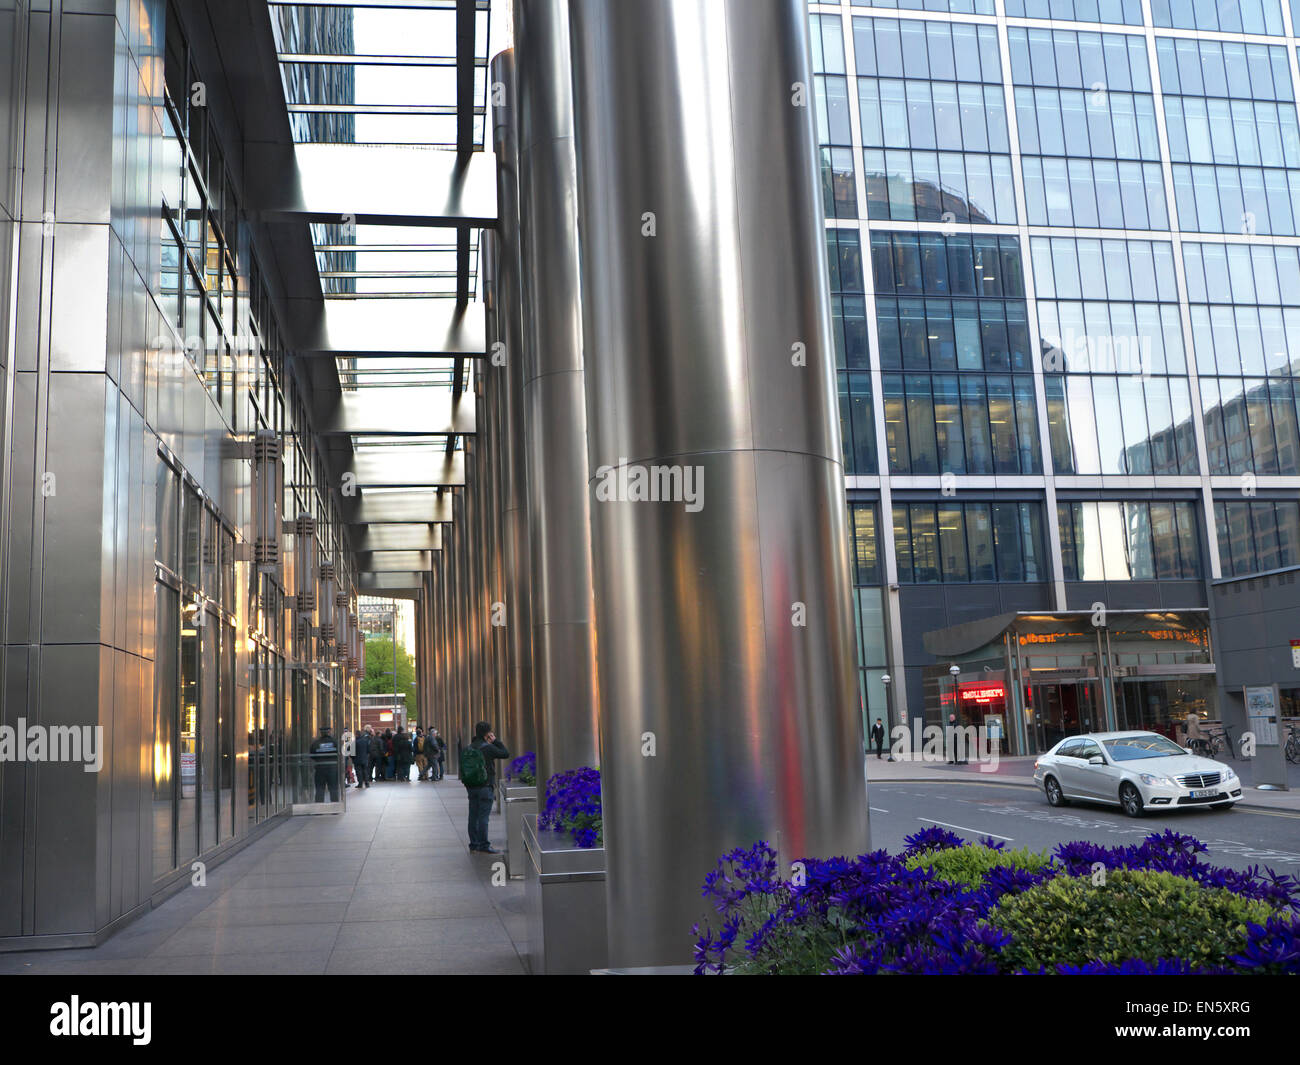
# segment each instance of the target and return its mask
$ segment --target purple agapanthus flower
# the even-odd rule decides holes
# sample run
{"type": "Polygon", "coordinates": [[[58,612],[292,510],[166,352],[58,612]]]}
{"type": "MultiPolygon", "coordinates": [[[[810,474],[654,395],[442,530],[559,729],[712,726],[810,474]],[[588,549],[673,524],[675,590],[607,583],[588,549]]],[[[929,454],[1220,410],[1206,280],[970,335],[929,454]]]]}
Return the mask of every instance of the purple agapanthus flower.
{"type": "Polygon", "coordinates": [[[1202,857],[1208,848],[1196,838],[1171,831],[1150,835],[1137,845],[1110,848],[1082,840],[1057,846],[1052,863],[1037,871],[995,865],[975,886],[941,879],[930,866],[907,869],[909,857],[969,845],[959,836],[936,825],[907,837],[900,856],[877,850],[854,858],[802,859],[797,877],[782,879],[776,851],[765,842],[727,852],[705,879],[702,892],[718,913],[717,929],[707,922],[695,927],[697,972],[720,972],[740,965],[753,972],[816,971],[834,975],[889,973],[1006,973],[1000,958],[1012,938],[986,920],[1004,896],[1023,892],[1054,877],[1088,875],[1098,861],[1106,868],[1163,870],[1212,888],[1225,888],[1241,896],[1266,901],[1278,912],[1263,925],[1250,925],[1245,948],[1221,967],[1197,967],[1177,957],[1039,966],[1038,974],[1184,974],[1300,971],[1300,885],[1295,878],[1256,869],[1241,871],[1212,866],[1202,857]]]}
{"type": "Polygon", "coordinates": [[[603,824],[601,798],[601,781],[599,769],[584,767],[552,775],[546,786],[544,804],[538,818],[538,827],[569,833],[577,846],[584,848],[594,848],[603,844],[603,824]]]}

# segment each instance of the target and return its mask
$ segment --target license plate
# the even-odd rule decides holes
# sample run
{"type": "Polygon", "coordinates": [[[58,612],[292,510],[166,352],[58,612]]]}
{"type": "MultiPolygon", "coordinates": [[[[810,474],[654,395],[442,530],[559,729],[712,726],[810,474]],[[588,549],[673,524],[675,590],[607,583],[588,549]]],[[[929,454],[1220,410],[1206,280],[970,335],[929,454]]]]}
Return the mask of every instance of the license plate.
{"type": "Polygon", "coordinates": [[[1193,790],[1189,793],[1191,798],[1206,798],[1211,797],[1217,793],[1212,789],[1210,790],[1193,790]]]}

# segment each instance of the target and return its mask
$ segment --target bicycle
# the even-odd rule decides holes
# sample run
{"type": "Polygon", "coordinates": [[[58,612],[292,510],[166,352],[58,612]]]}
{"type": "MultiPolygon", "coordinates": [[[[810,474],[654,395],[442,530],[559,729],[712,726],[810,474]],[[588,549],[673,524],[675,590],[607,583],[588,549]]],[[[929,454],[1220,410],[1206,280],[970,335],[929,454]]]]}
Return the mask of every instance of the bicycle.
{"type": "Polygon", "coordinates": [[[1218,757],[1225,753],[1235,761],[1236,757],[1235,745],[1232,741],[1228,727],[1225,725],[1216,730],[1211,730],[1207,732],[1210,742],[1211,757],[1218,757]]]}
{"type": "Polygon", "coordinates": [[[1287,725],[1288,735],[1284,750],[1287,761],[1300,765],[1300,733],[1295,725],[1287,725]]]}

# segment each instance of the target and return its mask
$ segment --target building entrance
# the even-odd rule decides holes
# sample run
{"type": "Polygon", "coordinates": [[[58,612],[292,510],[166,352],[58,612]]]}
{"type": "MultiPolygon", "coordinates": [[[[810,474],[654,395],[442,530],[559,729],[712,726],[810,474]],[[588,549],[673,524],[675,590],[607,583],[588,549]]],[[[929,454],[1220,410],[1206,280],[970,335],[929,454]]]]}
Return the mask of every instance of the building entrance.
{"type": "Polygon", "coordinates": [[[1038,750],[1046,750],[1067,736],[1098,730],[1098,705],[1099,685],[1096,679],[1034,682],[1026,689],[1026,716],[1033,726],[1038,750]]]}
{"type": "Polygon", "coordinates": [[[946,722],[954,712],[961,725],[986,726],[992,715],[1006,754],[1034,754],[1047,750],[1066,736],[1123,729],[1152,730],[1175,739],[1188,713],[1195,711],[1205,719],[1215,718],[1215,674],[1207,615],[1204,611],[1154,612],[1110,611],[1099,625],[1091,612],[1021,613],[996,616],[925,634],[924,643],[936,662],[922,668],[926,723],[946,722]]]}

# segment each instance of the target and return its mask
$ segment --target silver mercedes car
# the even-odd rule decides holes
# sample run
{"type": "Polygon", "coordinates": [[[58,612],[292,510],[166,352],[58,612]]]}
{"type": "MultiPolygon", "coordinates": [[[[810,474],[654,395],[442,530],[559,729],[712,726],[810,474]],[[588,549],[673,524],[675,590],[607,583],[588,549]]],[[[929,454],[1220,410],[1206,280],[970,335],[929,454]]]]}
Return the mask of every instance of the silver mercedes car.
{"type": "Polygon", "coordinates": [[[1066,806],[1072,801],[1094,802],[1120,806],[1128,816],[1139,817],[1147,810],[1195,807],[1229,808],[1241,799],[1242,783],[1230,766],[1193,753],[1155,732],[1109,732],[1088,734],[1064,739],[1035,762],[1034,779],[1052,807],[1066,806]]]}

